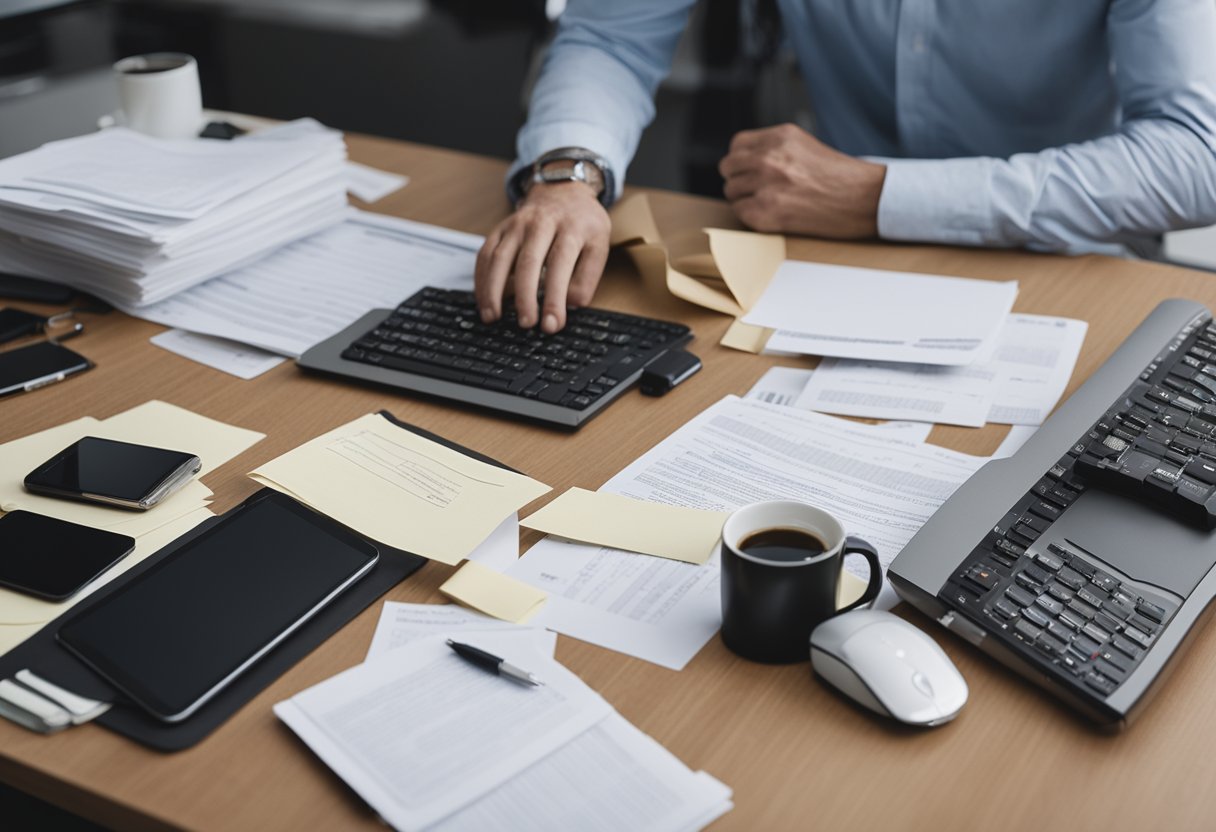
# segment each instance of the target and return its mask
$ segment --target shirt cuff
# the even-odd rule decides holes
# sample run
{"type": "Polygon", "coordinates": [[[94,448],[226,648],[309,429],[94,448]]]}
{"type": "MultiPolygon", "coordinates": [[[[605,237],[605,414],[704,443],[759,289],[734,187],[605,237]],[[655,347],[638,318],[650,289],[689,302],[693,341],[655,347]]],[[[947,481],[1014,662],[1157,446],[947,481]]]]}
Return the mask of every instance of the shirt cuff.
{"type": "Polygon", "coordinates": [[[606,160],[612,170],[614,193],[610,194],[613,202],[619,197],[623,188],[624,176],[629,157],[617,136],[596,125],[585,122],[570,121],[550,123],[534,127],[525,125],[517,139],[517,158],[508,171],[506,182],[510,182],[515,173],[546,152],[563,147],[579,147],[592,151],[606,160]]]}
{"type": "Polygon", "coordinates": [[[887,240],[929,242],[976,246],[990,244],[993,234],[991,195],[992,159],[979,157],[938,160],[885,160],[887,169],[879,204],[877,221],[879,237],[887,240]]]}

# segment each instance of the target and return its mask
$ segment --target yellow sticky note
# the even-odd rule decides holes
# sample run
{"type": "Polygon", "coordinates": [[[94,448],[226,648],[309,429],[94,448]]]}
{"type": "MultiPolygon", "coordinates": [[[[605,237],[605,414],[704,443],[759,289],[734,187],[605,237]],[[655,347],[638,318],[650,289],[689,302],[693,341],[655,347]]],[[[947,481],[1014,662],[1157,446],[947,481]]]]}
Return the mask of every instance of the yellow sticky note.
{"type": "Polygon", "coordinates": [[[605,492],[594,492],[578,488],[572,488],[521,522],[523,526],[574,540],[697,564],[706,563],[716,545],[728,512],[708,511],[641,500],[605,492]]]}
{"type": "Polygon", "coordinates": [[[730,348],[755,354],[761,353],[775,330],[745,323],[741,319],[736,319],[727,330],[720,341],[721,345],[730,348]]]}
{"type": "Polygon", "coordinates": [[[524,623],[538,611],[547,599],[546,593],[521,581],[498,572],[475,561],[468,561],[439,588],[441,593],[462,604],[490,616],[514,623],[524,623]]]}
{"type": "Polygon", "coordinates": [[[459,563],[511,515],[550,488],[529,477],[476,460],[464,454],[399,427],[380,416],[369,414],[323,435],[263,465],[248,475],[255,481],[281,491],[378,542],[452,565],[459,563]]]}

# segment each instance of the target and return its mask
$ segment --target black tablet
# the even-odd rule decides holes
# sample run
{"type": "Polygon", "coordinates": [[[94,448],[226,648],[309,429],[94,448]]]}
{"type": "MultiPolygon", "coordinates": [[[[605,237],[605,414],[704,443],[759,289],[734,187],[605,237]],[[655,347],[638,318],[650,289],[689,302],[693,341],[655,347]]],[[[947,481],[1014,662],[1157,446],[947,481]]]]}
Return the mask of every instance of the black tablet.
{"type": "Polygon", "coordinates": [[[14,510],[0,517],[0,585],[47,600],[58,602],[70,598],[133,551],[135,541],[131,537],[22,510],[14,510]]]}
{"type": "Polygon", "coordinates": [[[374,567],[379,555],[374,546],[332,521],[275,491],[230,512],[204,533],[173,552],[111,596],[66,621],[57,634],[58,641],[155,717],[172,723],[188,717],[256,661],[374,567]]]}

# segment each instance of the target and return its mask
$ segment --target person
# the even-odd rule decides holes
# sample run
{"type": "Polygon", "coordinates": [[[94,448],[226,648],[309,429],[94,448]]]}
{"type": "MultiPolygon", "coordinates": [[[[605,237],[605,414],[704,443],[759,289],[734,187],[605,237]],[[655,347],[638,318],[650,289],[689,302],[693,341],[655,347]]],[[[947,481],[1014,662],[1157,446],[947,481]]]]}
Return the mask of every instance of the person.
{"type": "MultiPolygon", "coordinates": [[[[740,220],[755,230],[842,239],[872,238],[1064,252],[1153,255],[1164,231],[1216,223],[1216,7],[1214,0],[988,0],[776,0],[787,40],[795,51],[817,125],[817,136],[790,124],[737,133],[720,165],[725,197],[740,220]]],[[[517,210],[489,233],[477,259],[475,287],[483,321],[497,320],[512,288],[519,324],[553,333],[564,326],[566,307],[590,304],[607,257],[610,223],[606,209],[621,192],[623,173],[654,110],[653,95],[668,69],[693,0],[570,0],[533,92],[527,121],[517,137],[518,158],[507,179],[517,210]],[[544,309],[536,303],[543,272],[544,309]]]]}

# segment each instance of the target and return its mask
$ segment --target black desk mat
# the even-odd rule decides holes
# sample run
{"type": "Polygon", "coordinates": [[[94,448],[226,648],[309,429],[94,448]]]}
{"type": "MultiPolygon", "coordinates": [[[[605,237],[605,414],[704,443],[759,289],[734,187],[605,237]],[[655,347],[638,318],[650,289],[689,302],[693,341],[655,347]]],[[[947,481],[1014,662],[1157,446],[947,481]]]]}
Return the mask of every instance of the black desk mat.
{"type": "MultiPolygon", "coordinates": [[[[55,635],[65,619],[104,601],[142,573],[220,521],[222,516],[207,520],[56,619],[0,659],[0,678],[10,678],[23,667],[82,696],[115,703],[96,723],[151,748],[166,752],[186,749],[200,742],[234,713],[400,581],[404,580],[427,562],[423,557],[374,542],[381,554],[377,565],[364,577],[225,688],[189,718],[179,723],[165,723],[145,713],[56,642],[55,635]]],[[[380,415],[398,426],[497,467],[507,466],[417,427],[401,422],[383,410],[380,415]]],[[[256,500],[266,489],[261,489],[244,502],[256,500]]]]}

